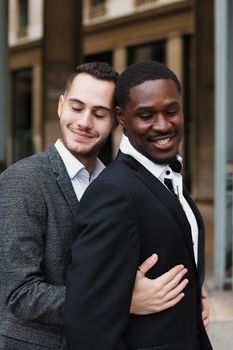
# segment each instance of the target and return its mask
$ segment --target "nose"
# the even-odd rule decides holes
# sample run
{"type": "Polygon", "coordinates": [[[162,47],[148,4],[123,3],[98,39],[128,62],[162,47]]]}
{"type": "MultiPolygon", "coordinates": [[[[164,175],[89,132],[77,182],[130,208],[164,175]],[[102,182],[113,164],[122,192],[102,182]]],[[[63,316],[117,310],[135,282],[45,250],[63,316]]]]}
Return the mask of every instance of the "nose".
{"type": "Polygon", "coordinates": [[[79,116],[78,122],[77,123],[80,128],[87,129],[92,129],[93,125],[93,119],[91,111],[87,110],[85,111],[80,115],[79,116]]]}
{"type": "Polygon", "coordinates": [[[155,117],[153,123],[153,129],[160,132],[167,132],[170,128],[170,123],[169,121],[163,113],[158,113],[155,117]]]}

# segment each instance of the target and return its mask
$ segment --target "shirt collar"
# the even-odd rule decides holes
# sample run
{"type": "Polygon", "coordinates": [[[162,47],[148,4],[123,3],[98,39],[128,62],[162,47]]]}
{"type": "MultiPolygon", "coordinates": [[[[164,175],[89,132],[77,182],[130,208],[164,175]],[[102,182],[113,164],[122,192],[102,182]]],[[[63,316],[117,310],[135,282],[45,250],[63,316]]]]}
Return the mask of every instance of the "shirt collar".
{"type": "MultiPolygon", "coordinates": [[[[64,163],[67,170],[69,176],[71,180],[82,170],[85,169],[84,165],[64,146],[63,142],[59,139],[55,142],[55,146],[61,157],[64,163]]],[[[105,167],[103,163],[97,158],[95,168],[91,175],[91,179],[94,180],[100,173],[105,167]]]]}
{"type": "MultiPolygon", "coordinates": [[[[135,149],[130,142],[128,138],[124,133],[122,137],[120,145],[120,150],[125,154],[127,154],[131,156],[139,162],[149,171],[155,176],[158,178],[163,178],[163,176],[165,172],[168,168],[172,171],[168,165],[169,164],[159,164],[155,163],[148,158],[146,157],[135,149]]],[[[177,156],[178,160],[182,162],[182,158],[178,155],[177,156]]]]}

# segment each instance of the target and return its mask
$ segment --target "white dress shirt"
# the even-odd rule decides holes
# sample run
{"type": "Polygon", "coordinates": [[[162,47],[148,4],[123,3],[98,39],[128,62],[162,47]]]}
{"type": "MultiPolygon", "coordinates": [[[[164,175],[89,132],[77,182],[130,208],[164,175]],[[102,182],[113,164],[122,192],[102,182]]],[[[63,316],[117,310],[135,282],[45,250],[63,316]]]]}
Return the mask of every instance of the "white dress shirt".
{"type": "Polygon", "coordinates": [[[89,173],[81,162],[65,147],[62,141],[59,139],[55,142],[55,146],[61,157],[64,163],[66,168],[76,195],[79,201],[88,186],[102,171],[105,167],[103,163],[97,158],[95,168],[91,175],[89,173]]]}
{"type": "MultiPolygon", "coordinates": [[[[171,168],[167,165],[155,163],[136,150],[131,144],[127,136],[126,137],[123,133],[120,145],[120,151],[131,156],[135,159],[141,164],[151,173],[157,178],[158,178],[165,187],[164,180],[165,177],[171,179],[173,184],[174,190],[179,199],[188,220],[191,228],[192,238],[193,242],[194,256],[197,265],[198,253],[198,227],[196,219],[194,214],[191,208],[183,195],[183,190],[182,175],[178,173],[173,172],[171,168]]],[[[181,157],[177,155],[178,160],[182,161],[181,157]]]]}

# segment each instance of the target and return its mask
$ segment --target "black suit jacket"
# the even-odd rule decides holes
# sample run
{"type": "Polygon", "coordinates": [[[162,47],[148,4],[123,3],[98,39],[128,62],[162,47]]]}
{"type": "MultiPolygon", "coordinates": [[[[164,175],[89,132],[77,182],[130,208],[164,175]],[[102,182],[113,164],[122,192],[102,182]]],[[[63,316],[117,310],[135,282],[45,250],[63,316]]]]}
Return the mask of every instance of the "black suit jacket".
{"type": "Polygon", "coordinates": [[[204,226],[200,214],[189,196],[185,194],[188,201],[195,213],[199,228],[199,263],[196,269],[192,244],[190,225],[178,200],[149,172],[139,163],[131,157],[120,153],[118,157],[89,187],[85,193],[81,202],[76,222],[76,230],[79,237],[73,247],[72,257],[73,261],[68,275],[67,288],[67,298],[65,306],[65,326],[69,348],[83,350],[149,349],[189,350],[198,348],[194,346],[198,332],[201,336],[202,349],[212,349],[201,320],[201,291],[204,275],[204,226]],[[189,283],[185,290],[185,297],[174,307],[162,312],[145,316],[129,315],[131,299],[137,267],[155,251],[159,256],[159,260],[155,267],[148,273],[148,277],[156,278],[177,264],[183,264],[188,270],[189,283]]]}

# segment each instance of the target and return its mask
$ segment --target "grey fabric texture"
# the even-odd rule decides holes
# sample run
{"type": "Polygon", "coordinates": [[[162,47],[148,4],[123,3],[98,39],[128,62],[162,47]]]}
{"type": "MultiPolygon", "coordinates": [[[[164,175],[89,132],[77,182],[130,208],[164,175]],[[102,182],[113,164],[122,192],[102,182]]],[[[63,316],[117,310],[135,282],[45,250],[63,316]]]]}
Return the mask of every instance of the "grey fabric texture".
{"type": "Polygon", "coordinates": [[[73,232],[73,219],[78,207],[78,202],[62,159],[54,146],[50,146],[47,151],[27,158],[16,163],[4,171],[0,177],[0,350],[19,350],[52,348],[57,349],[66,349],[63,325],[63,310],[65,295],[65,283],[67,270],[71,257],[70,249],[75,238],[73,232]]]}

